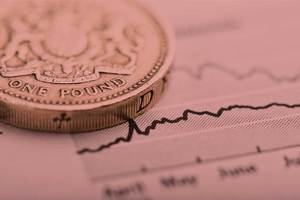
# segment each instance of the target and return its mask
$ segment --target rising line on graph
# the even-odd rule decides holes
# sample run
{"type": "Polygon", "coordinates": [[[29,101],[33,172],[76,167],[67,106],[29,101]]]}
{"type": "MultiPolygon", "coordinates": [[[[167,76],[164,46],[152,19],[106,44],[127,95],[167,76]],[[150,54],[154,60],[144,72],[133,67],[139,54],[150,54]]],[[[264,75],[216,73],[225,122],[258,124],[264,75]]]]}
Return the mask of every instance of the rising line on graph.
{"type": "Polygon", "coordinates": [[[174,119],[169,119],[164,117],[157,120],[153,120],[143,131],[139,126],[135,120],[131,119],[128,120],[128,132],[126,136],[122,137],[118,137],[113,141],[106,144],[101,145],[96,148],[84,148],[78,151],[77,154],[95,153],[103,151],[121,143],[127,143],[131,142],[135,133],[139,135],[148,136],[151,134],[151,131],[156,129],[159,125],[172,124],[176,124],[184,121],[188,121],[191,115],[198,116],[209,116],[215,118],[220,118],[225,112],[229,112],[235,110],[254,110],[256,111],[269,109],[275,107],[280,107],[290,109],[300,108],[300,104],[273,103],[261,106],[241,105],[232,105],[225,107],[220,108],[217,112],[205,111],[197,111],[188,109],[183,112],[180,116],[174,119]]]}
{"type": "Polygon", "coordinates": [[[220,64],[212,62],[206,62],[197,66],[196,70],[193,70],[188,67],[183,66],[179,66],[174,68],[175,71],[181,71],[187,73],[187,74],[195,79],[202,79],[206,71],[213,70],[221,72],[226,74],[232,77],[237,80],[243,80],[251,78],[258,75],[261,75],[266,77],[272,81],[278,83],[287,82],[291,83],[296,82],[300,80],[300,72],[295,74],[291,76],[282,76],[276,75],[269,70],[265,68],[259,67],[255,67],[251,68],[246,72],[242,73],[220,64]]]}

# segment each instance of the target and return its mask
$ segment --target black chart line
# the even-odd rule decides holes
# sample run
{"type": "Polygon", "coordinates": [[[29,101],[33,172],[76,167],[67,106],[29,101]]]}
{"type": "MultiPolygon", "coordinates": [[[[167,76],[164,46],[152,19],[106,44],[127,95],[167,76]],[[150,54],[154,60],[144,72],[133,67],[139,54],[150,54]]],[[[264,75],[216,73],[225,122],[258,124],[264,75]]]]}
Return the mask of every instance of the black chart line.
{"type": "Polygon", "coordinates": [[[111,174],[92,178],[94,182],[103,181],[109,179],[109,180],[122,178],[141,174],[147,174],[173,170],[181,169],[197,165],[212,164],[218,162],[234,160],[247,157],[253,156],[257,156],[265,154],[273,153],[278,152],[285,150],[300,148],[300,144],[293,144],[295,145],[290,145],[271,148],[265,149],[261,149],[260,145],[255,148],[260,149],[260,151],[254,151],[242,153],[229,155],[225,156],[217,157],[202,159],[201,157],[197,156],[195,160],[188,162],[162,166],[159,167],[147,168],[147,171],[144,171],[142,167],[141,170],[129,171],[116,174],[111,174]]]}
{"type": "Polygon", "coordinates": [[[207,62],[200,64],[197,66],[197,70],[193,70],[187,67],[183,66],[174,68],[175,71],[181,71],[186,73],[193,78],[198,80],[203,78],[206,71],[211,70],[213,70],[221,72],[226,74],[232,77],[237,80],[245,80],[253,77],[259,75],[265,76],[266,77],[272,81],[278,83],[292,83],[296,82],[300,80],[300,72],[295,74],[291,76],[280,76],[276,75],[269,70],[265,68],[261,67],[255,67],[251,68],[246,72],[242,73],[234,70],[221,64],[216,63],[212,62],[207,62]]]}
{"type": "Polygon", "coordinates": [[[235,110],[254,110],[256,111],[269,109],[275,107],[280,107],[290,109],[300,108],[300,104],[294,104],[278,103],[274,102],[276,103],[272,103],[265,105],[261,106],[241,105],[231,105],[227,107],[221,107],[217,112],[205,111],[196,111],[188,109],[183,112],[182,115],[174,119],[169,119],[164,117],[158,120],[153,120],[150,125],[148,125],[143,131],[139,126],[135,120],[131,119],[128,120],[128,131],[127,136],[122,137],[118,137],[113,141],[106,144],[101,145],[96,148],[84,148],[76,152],[80,155],[91,153],[98,153],[110,148],[121,143],[130,143],[132,140],[135,133],[139,135],[148,136],[151,134],[151,131],[156,129],[158,125],[172,124],[176,124],[184,121],[188,121],[190,115],[201,116],[209,116],[215,118],[220,118],[225,112],[229,112],[235,110]]]}

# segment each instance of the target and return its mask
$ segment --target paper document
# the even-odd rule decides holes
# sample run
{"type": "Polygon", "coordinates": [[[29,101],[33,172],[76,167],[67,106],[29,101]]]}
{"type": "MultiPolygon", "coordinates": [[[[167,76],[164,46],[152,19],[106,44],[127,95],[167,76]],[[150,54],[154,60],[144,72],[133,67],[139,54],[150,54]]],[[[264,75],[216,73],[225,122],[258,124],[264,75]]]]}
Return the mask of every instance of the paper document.
{"type": "Polygon", "coordinates": [[[4,124],[0,124],[0,199],[46,199],[67,200],[71,199],[110,200],[213,199],[217,200],[250,199],[299,199],[300,169],[300,45],[300,27],[299,18],[300,1],[292,0],[252,0],[186,0],[182,1],[166,0],[147,0],[146,2],[165,16],[171,23],[176,35],[176,57],[164,96],[154,108],[137,119],[116,127],[95,132],[72,135],[33,132],[12,127],[4,124]]]}

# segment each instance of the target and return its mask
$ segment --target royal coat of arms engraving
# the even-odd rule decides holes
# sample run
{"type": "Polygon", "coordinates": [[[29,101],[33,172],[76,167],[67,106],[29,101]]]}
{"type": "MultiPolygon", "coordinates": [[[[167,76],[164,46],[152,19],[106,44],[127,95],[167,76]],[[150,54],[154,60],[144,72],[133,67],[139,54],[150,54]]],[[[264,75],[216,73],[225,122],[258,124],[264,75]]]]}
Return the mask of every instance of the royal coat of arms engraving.
{"type": "Polygon", "coordinates": [[[117,16],[112,13],[108,13],[100,6],[94,7],[88,4],[83,3],[79,3],[72,5],[54,1],[51,5],[44,6],[40,3],[35,4],[27,3],[34,12],[29,12],[23,13],[20,10],[17,15],[0,16],[0,74],[4,77],[14,77],[30,75],[34,75],[37,80],[50,83],[81,83],[96,80],[100,78],[102,73],[128,75],[132,74],[135,70],[137,66],[138,54],[143,46],[143,38],[138,26],[130,22],[124,17],[117,16]],[[90,12],[90,9],[97,9],[97,12],[90,12]]]}

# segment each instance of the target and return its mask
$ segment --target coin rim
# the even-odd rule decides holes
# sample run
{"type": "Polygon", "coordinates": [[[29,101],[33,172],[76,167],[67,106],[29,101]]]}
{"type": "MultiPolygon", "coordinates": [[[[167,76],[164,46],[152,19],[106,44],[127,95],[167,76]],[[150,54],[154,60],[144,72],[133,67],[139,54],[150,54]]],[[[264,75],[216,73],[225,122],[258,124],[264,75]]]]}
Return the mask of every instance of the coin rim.
{"type": "Polygon", "coordinates": [[[157,59],[157,61],[150,72],[142,79],[138,81],[134,84],[124,90],[108,96],[99,98],[102,100],[95,99],[78,101],[67,102],[57,101],[49,101],[48,103],[43,101],[38,102],[38,99],[33,99],[30,97],[19,94],[15,94],[8,90],[4,90],[0,87],[0,94],[2,93],[6,96],[2,97],[0,95],[0,100],[4,101],[11,105],[12,104],[46,110],[61,111],[76,111],[94,109],[96,108],[108,106],[119,103],[128,99],[146,90],[152,85],[158,81],[163,78],[170,68],[175,55],[175,36],[170,26],[161,15],[157,13],[153,8],[146,3],[142,3],[137,0],[127,0],[127,2],[131,3],[145,12],[154,22],[157,26],[156,27],[161,36],[160,40],[161,42],[161,47],[160,51],[162,51],[157,59]]]}

